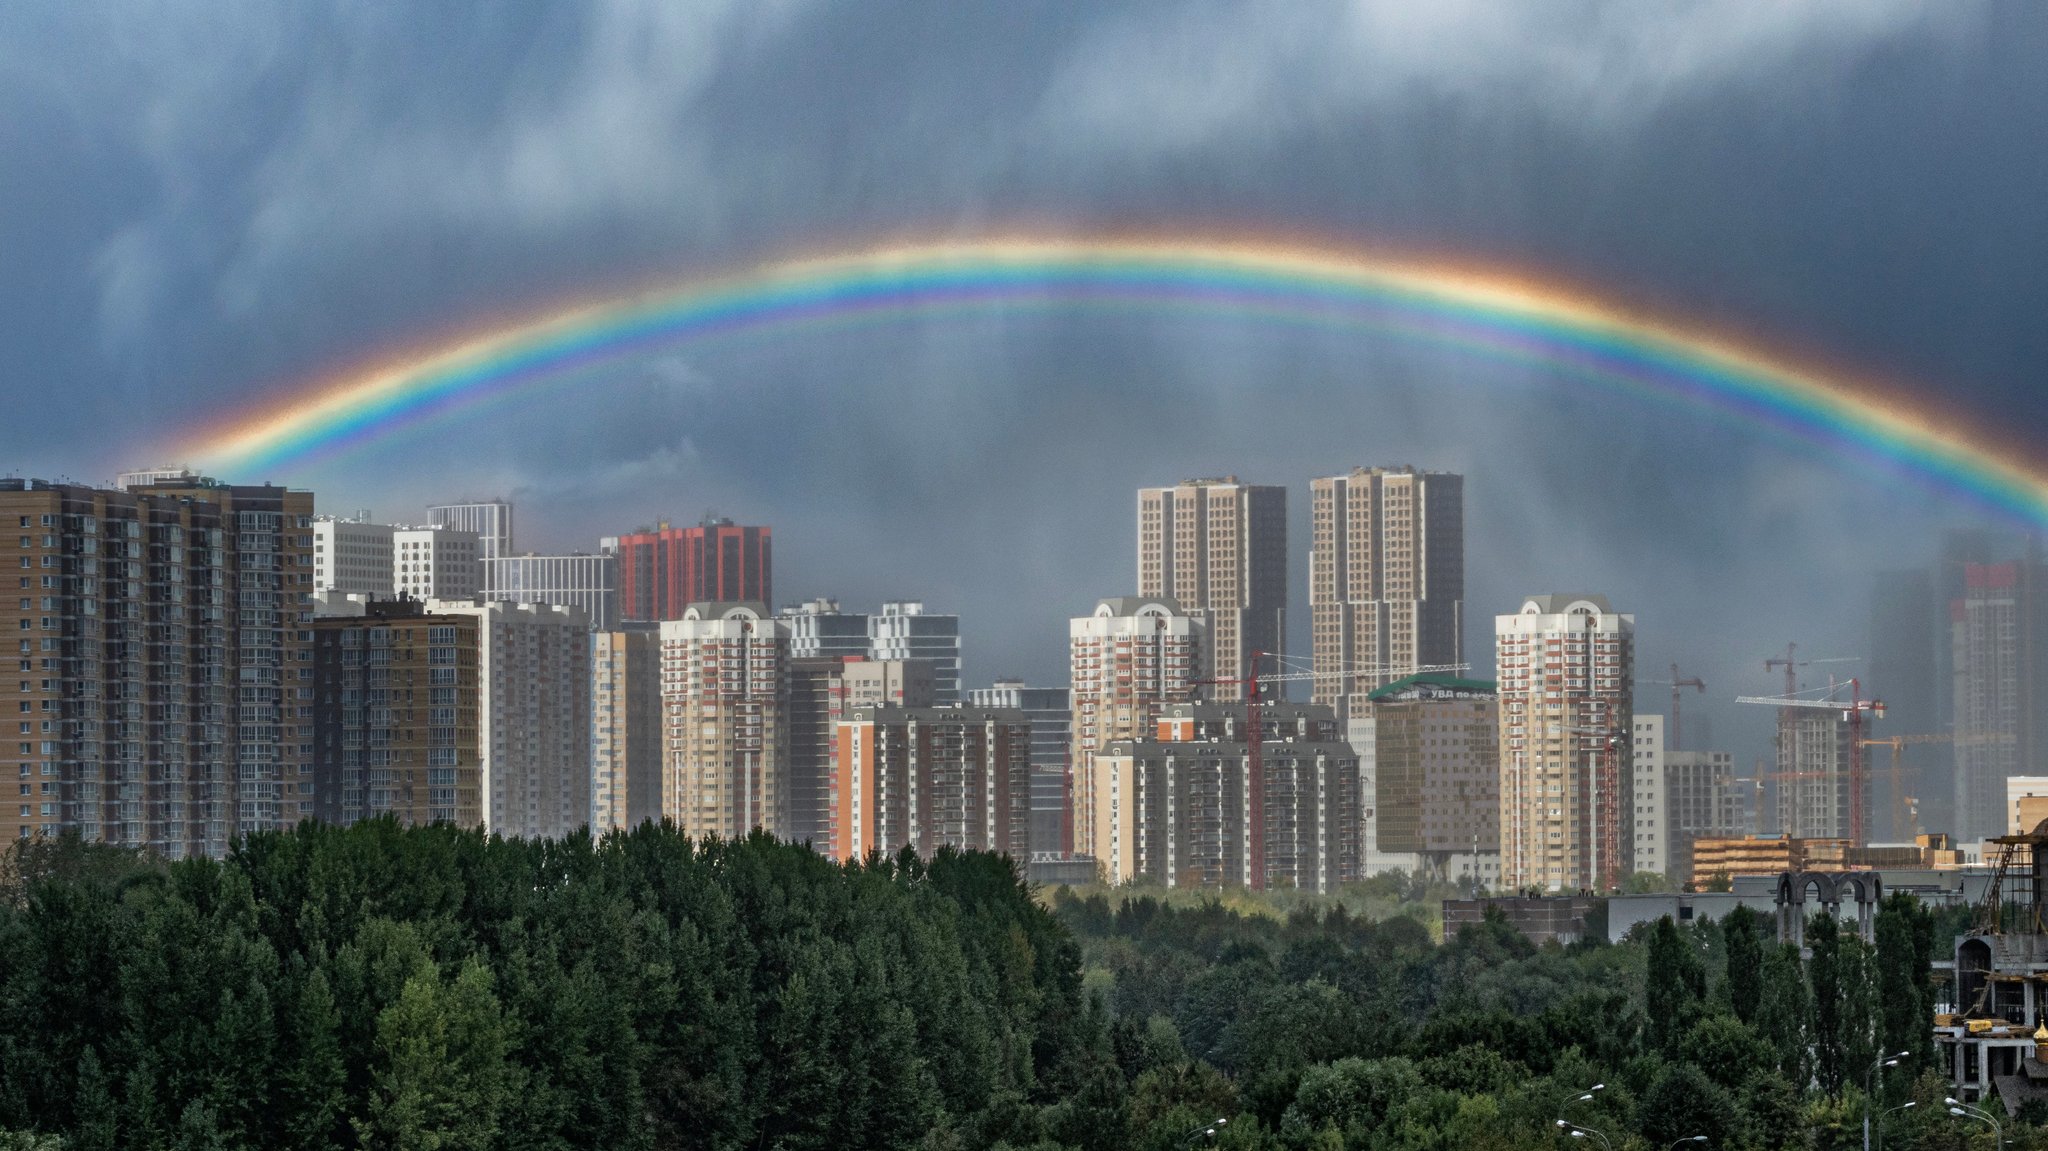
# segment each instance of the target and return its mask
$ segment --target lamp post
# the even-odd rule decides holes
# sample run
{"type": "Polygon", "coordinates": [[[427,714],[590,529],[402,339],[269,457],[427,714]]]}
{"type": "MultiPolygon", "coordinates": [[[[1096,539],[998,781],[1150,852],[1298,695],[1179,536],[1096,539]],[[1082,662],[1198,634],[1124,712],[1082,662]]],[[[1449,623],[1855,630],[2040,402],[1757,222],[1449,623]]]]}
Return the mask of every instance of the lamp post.
{"type": "Polygon", "coordinates": [[[1885,1126],[1884,1119],[1891,1114],[1911,1109],[1917,1106],[1917,1101],[1908,1101],[1907,1103],[1891,1108],[1881,1113],[1878,1120],[1876,1133],[1877,1139],[1877,1148],[1881,1151],[1885,1126]]]}
{"type": "Polygon", "coordinates": [[[1870,1072],[1866,1077],[1866,1092],[1863,1122],[1863,1151],[1872,1151],[1871,1134],[1872,1116],[1875,1100],[1873,1093],[1875,1081],[1883,1068],[1897,1066],[1900,1061],[1910,1057],[1910,1052],[1903,1051],[1890,1056],[1880,1055],[1873,1065],[1870,1072]]]}
{"type": "Polygon", "coordinates": [[[1228,1123],[1227,1118],[1218,1118],[1195,1129],[1184,1136],[1181,1145],[1184,1147],[1191,1146],[1203,1138],[1213,1137],[1228,1123]]]}
{"type": "Polygon", "coordinates": [[[1612,1145],[1605,1135],[1594,1129],[1570,1123],[1561,1118],[1555,1121],[1555,1125],[1566,1132],[1571,1138],[1580,1139],[1590,1136],[1598,1140],[1606,1151],[1612,1151],[1612,1145]]]}
{"type": "Polygon", "coordinates": [[[1961,1102],[1953,1097],[1949,1097],[1944,1100],[1951,1115],[1958,1117],[1975,1119],[1988,1124],[1993,1129],[1997,1147],[2002,1148],[2005,1142],[2001,1123],[1987,1111],[1961,1102]]]}
{"type": "Polygon", "coordinates": [[[1703,1134],[1682,1138],[1673,1142],[1667,1151],[1676,1151],[1681,1145],[1689,1143],[1698,1144],[1704,1144],[1708,1143],[1708,1137],[1703,1134]]]}
{"type": "Polygon", "coordinates": [[[1594,1100],[1595,1094],[1603,1090],[1605,1086],[1604,1082],[1596,1084],[1582,1092],[1576,1092],[1569,1096],[1560,1104],[1558,1116],[1560,1125],[1563,1125],[1563,1115],[1573,1105],[1594,1100]]]}

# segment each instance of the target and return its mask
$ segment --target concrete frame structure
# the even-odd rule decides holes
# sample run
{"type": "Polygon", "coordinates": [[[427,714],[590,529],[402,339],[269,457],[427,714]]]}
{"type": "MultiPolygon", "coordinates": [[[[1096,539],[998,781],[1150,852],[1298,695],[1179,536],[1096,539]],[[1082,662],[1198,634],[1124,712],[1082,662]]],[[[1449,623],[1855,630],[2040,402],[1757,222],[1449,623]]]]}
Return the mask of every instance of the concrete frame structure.
{"type": "Polygon", "coordinates": [[[1117,805],[1123,782],[1113,767],[1098,764],[1097,756],[1113,742],[1149,737],[1162,706],[1192,700],[1197,681],[1203,677],[1206,626],[1171,598],[1138,596],[1103,599],[1089,616],[1070,619],[1069,632],[1073,716],[1070,746],[1074,853],[1096,859],[1108,859],[1123,851],[1117,805]]]}
{"type": "MultiPolygon", "coordinates": [[[[1138,492],[1138,595],[1153,598],[1171,597],[1189,615],[1205,622],[1207,637],[1201,678],[1232,680],[1246,677],[1252,652],[1285,655],[1288,592],[1286,487],[1242,484],[1233,476],[1185,481],[1173,487],[1140,488],[1138,492]]],[[[1211,694],[1216,699],[1243,699],[1246,691],[1241,683],[1218,683],[1211,694]]]]}
{"type": "Polygon", "coordinates": [[[1462,663],[1464,659],[1464,553],[1463,476],[1450,473],[1374,467],[1311,480],[1310,613],[1315,702],[1338,708],[1341,716],[1353,701],[1409,673],[1399,669],[1462,663]],[[1341,675],[1346,669],[1371,669],[1355,675],[1341,675]]]}
{"type": "Polygon", "coordinates": [[[1845,901],[1853,905],[1855,929],[1864,943],[1875,944],[1875,919],[1885,897],[1882,875],[1875,871],[1788,871],[1779,876],[1775,898],[1779,941],[1804,947],[1805,925],[1813,907],[1847,925],[1851,922],[1842,915],[1845,901]]]}
{"type": "Polygon", "coordinates": [[[1633,862],[1630,837],[1633,806],[1629,738],[1633,720],[1633,616],[1617,613],[1602,596],[1561,594],[1528,598],[1517,613],[1495,617],[1500,722],[1502,885],[1510,890],[1533,887],[1549,891],[1601,890],[1618,885],[1633,862]]]}

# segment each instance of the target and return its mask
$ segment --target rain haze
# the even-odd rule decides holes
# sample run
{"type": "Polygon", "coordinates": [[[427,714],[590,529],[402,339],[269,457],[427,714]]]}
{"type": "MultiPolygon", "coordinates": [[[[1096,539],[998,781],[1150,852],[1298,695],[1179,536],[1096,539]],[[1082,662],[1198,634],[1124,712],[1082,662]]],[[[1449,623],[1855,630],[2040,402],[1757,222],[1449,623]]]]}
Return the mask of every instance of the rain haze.
{"type": "MultiPolygon", "coordinates": [[[[1910,389],[1955,422],[2028,443],[2048,427],[2048,133],[2048,7],[2036,4],[1760,3],[1630,4],[951,5],[631,2],[479,7],[30,3],[0,13],[0,344],[12,419],[0,423],[0,457],[14,474],[105,481],[323,380],[509,315],[810,252],[1014,234],[1263,237],[1513,269],[1910,389]]],[[[1307,653],[1307,480],[1362,465],[1410,464],[1467,475],[1467,658],[1490,667],[1491,619],[1533,592],[1596,590],[1636,618],[1639,674],[1654,680],[1674,661],[1711,688],[1694,706],[1745,768],[1769,750],[1771,714],[1730,700],[1773,689],[1761,660],[1793,641],[1813,656],[1867,655],[1873,572],[1930,562],[1945,529],[1995,521],[1913,473],[1700,409],[1379,333],[1304,330],[1255,317],[1001,309],[666,350],[611,364],[276,474],[222,476],[312,488],[321,510],[419,520],[427,503],[489,495],[517,502],[520,549],[569,550],[659,519],[693,522],[707,510],[774,527],[777,598],[916,599],[962,616],[966,680],[1065,681],[1066,619],[1134,586],[1135,488],[1222,473],[1289,487],[1292,648],[1307,653]]],[[[1662,710],[1664,688],[1643,687],[1637,709],[1662,710]]]]}

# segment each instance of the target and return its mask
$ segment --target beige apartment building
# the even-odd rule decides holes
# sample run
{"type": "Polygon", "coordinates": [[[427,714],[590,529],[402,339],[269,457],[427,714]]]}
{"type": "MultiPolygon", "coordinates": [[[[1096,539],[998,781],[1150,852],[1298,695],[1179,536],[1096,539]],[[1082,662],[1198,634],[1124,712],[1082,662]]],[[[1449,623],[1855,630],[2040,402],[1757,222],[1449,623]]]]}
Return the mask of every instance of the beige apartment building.
{"type": "Polygon", "coordinates": [[[1202,674],[1206,627],[1172,598],[1139,596],[1102,599],[1090,615],[1070,620],[1072,820],[1075,853],[1103,861],[1115,857],[1123,847],[1118,796],[1124,783],[1113,765],[1098,765],[1098,755],[1112,743],[1150,737],[1162,706],[1192,701],[1202,674]]]}
{"type": "Polygon", "coordinates": [[[0,566],[15,583],[0,596],[0,628],[16,639],[3,694],[16,725],[0,759],[0,781],[13,787],[0,806],[0,838],[76,831],[83,839],[151,850],[170,858],[224,854],[236,834],[290,827],[313,814],[311,616],[313,495],[271,486],[233,486],[169,469],[140,475],[121,490],[16,478],[0,480],[0,566]]]}
{"type": "Polygon", "coordinates": [[[739,838],[758,828],[775,830],[789,731],[783,705],[786,694],[788,627],[759,603],[691,603],[679,620],[661,621],[661,674],[664,722],[663,813],[688,835],[739,838]]]}
{"type": "Polygon", "coordinates": [[[1344,716],[1351,702],[1422,667],[1455,665],[1463,661],[1464,544],[1463,539],[1463,477],[1457,474],[1377,467],[1311,480],[1310,613],[1315,702],[1336,708],[1344,716]]]}
{"type": "Polygon", "coordinates": [[[850,708],[836,726],[833,836],[820,849],[837,858],[858,858],[877,851],[888,855],[908,845],[927,858],[941,846],[1000,852],[1020,861],[1028,857],[1031,807],[1030,720],[1022,711],[1007,709],[873,705],[850,708]]]}
{"type": "Polygon", "coordinates": [[[1503,888],[1535,887],[1549,891],[1610,890],[1621,884],[1633,866],[1633,777],[1632,750],[1633,616],[1616,613],[1602,596],[1559,594],[1530,597],[1516,614],[1495,617],[1500,743],[1500,826],[1503,888]]]}
{"type": "MultiPolygon", "coordinates": [[[[1190,480],[1171,487],[1141,488],[1138,494],[1138,594],[1143,597],[1170,597],[1207,627],[1202,678],[1234,680],[1246,676],[1252,652],[1284,655],[1288,590],[1286,488],[1278,486],[1244,484],[1233,477],[1190,480]]],[[[1213,699],[1240,699],[1246,694],[1241,683],[1216,684],[1213,699]]]]}
{"type": "MultiPolygon", "coordinates": [[[[890,706],[914,709],[934,707],[936,700],[934,669],[928,660],[870,660],[858,654],[798,656],[789,659],[784,702],[786,717],[785,769],[777,788],[781,808],[774,831],[787,839],[811,843],[820,851],[844,856],[848,832],[842,816],[850,797],[841,794],[838,731],[840,722],[854,709],[890,706]]],[[[802,616],[782,615],[777,620],[802,621],[802,616]]]]}
{"type": "Polygon", "coordinates": [[[592,633],[592,810],[591,825],[594,832],[630,828],[661,817],[662,707],[658,624],[630,623],[592,633]]]}

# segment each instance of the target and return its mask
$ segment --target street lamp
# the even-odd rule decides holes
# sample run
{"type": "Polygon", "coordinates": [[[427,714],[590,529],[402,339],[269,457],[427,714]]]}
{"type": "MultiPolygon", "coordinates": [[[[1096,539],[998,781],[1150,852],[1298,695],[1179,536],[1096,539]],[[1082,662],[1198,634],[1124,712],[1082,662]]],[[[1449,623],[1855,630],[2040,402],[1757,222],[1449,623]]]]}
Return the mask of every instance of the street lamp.
{"type": "Polygon", "coordinates": [[[1197,1128],[1187,1134],[1182,1141],[1182,1147],[1191,1146],[1203,1138],[1213,1137],[1228,1123],[1227,1118],[1218,1118],[1197,1128]]]}
{"type": "Polygon", "coordinates": [[[1569,1123],[1561,1118],[1555,1121],[1555,1125],[1559,1128],[1566,1131],[1571,1138],[1580,1139],[1590,1136],[1598,1140],[1606,1151],[1612,1151],[1612,1146],[1606,1136],[1597,1130],[1569,1123]]]}
{"type": "Polygon", "coordinates": [[[1910,1058],[1910,1052],[1902,1051],[1891,1056],[1879,1055],[1866,1078],[1866,1091],[1863,1121],[1863,1151],[1871,1151],[1871,1117],[1874,1104],[1874,1081],[1883,1068],[1897,1066],[1901,1060],[1910,1058]]]}
{"type": "Polygon", "coordinates": [[[1667,1151],[1676,1151],[1683,1144],[1689,1143],[1700,1144],[1706,1144],[1708,1141],[1708,1137],[1704,1135],[1694,1135],[1696,1136],[1682,1138],[1673,1142],[1667,1151]]]}
{"type": "Polygon", "coordinates": [[[1884,1132],[1884,1121],[1886,1117],[1894,1113],[1911,1109],[1917,1106],[1917,1101],[1909,1101],[1901,1105],[1888,1109],[1880,1114],[1877,1125],[1877,1148],[1881,1151],[1884,1132]]]}
{"type": "Polygon", "coordinates": [[[1575,1093],[1560,1104],[1559,1113],[1559,1125],[1563,1125],[1563,1115],[1572,1105],[1594,1100],[1595,1094],[1603,1090],[1605,1086],[1604,1082],[1596,1084],[1582,1092],[1575,1093]]]}
{"type": "Polygon", "coordinates": [[[2004,1142],[2002,1124],[1987,1111],[1962,1102],[1952,1097],[1948,1097],[1943,1100],[1952,1116],[1975,1119],[1988,1124],[1994,1131],[1997,1146],[2003,1148],[2004,1142]]]}

